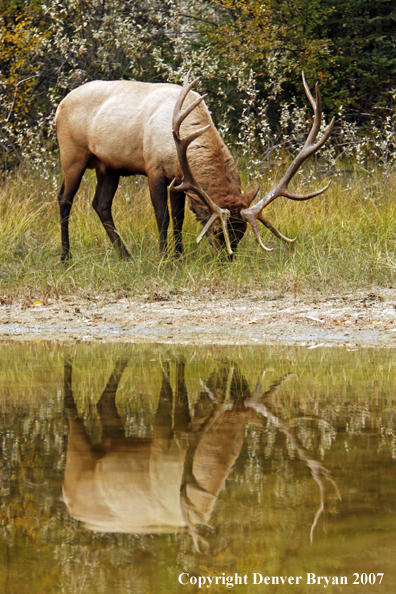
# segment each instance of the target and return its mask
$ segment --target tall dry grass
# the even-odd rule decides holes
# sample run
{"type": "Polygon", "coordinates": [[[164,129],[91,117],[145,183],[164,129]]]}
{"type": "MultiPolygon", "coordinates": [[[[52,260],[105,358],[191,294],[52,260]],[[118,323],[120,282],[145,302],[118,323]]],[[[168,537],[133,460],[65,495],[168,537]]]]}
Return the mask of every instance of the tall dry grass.
{"type": "MultiPolygon", "coordinates": [[[[396,211],[395,206],[396,174],[377,169],[371,174],[354,164],[347,166],[333,178],[333,183],[327,192],[311,201],[299,203],[280,198],[268,207],[264,215],[287,236],[298,236],[294,245],[285,245],[263,228],[263,241],[274,250],[265,254],[259,248],[251,231],[246,233],[233,262],[226,261],[212,249],[206,239],[197,247],[196,238],[200,229],[191,212],[187,212],[183,231],[185,254],[181,259],[161,259],[158,254],[158,234],[145,178],[123,178],[114,201],[114,216],[118,229],[132,256],[132,261],[119,261],[91,204],[95,186],[95,175],[87,171],[75,200],[71,214],[70,233],[73,258],[67,265],[59,265],[60,238],[57,192],[61,180],[58,175],[40,176],[36,173],[22,170],[10,177],[0,188],[0,294],[6,301],[18,297],[44,299],[48,297],[69,294],[89,295],[104,292],[134,296],[145,294],[162,297],[182,291],[200,294],[220,294],[227,296],[255,294],[260,296],[318,291],[328,294],[356,289],[390,286],[395,282],[396,260],[396,211]]],[[[301,191],[318,187],[326,181],[311,171],[298,176],[294,187],[301,191]]],[[[244,187],[248,187],[247,173],[243,173],[244,187]]],[[[269,183],[263,183],[263,189],[269,189],[269,183]]]]}

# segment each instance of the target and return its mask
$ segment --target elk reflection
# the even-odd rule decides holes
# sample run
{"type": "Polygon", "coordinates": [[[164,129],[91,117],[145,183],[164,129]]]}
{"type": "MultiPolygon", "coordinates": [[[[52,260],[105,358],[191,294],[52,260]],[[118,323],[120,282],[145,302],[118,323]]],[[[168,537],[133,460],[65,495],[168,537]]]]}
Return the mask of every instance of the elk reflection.
{"type": "Polygon", "coordinates": [[[201,379],[202,392],[191,417],[185,379],[185,362],[181,359],[176,360],[176,381],[174,391],[170,385],[168,364],[163,367],[161,389],[155,419],[152,439],[126,437],[123,424],[116,407],[116,394],[121,377],[128,363],[127,359],[119,358],[97,405],[102,428],[102,437],[99,444],[92,444],[82,420],[78,415],[72,389],[72,364],[66,360],[64,366],[64,410],[69,426],[66,464],[63,488],[64,501],[71,516],[80,521],[90,530],[98,532],[122,532],[138,534],[168,533],[187,529],[191,535],[197,551],[201,540],[200,527],[208,525],[216,500],[241,450],[248,422],[262,427],[264,417],[286,435],[295,450],[308,466],[320,489],[321,502],[311,529],[311,536],[321,513],[327,511],[326,479],[332,482],[338,494],[337,487],[329,471],[305,450],[293,433],[289,425],[274,415],[263,401],[281,385],[286,376],[273,384],[263,395],[260,384],[252,396],[248,384],[236,366],[224,366],[219,373],[213,373],[205,384],[201,379]]]}

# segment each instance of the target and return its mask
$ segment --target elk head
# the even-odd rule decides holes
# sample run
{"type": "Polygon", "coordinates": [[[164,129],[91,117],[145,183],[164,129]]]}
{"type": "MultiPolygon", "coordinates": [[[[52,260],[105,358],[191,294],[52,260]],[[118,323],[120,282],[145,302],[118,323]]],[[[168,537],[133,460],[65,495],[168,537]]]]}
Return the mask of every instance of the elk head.
{"type": "Polygon", "coordinates": [[[211,241],[218,247],[225,245],[231,258],[249,223],[261,248],[266,251],[273,251],[263,244],[257,222],[259,221],[281,240],[288,243],[293,243],[296,239],[289,239],[281,233],[261,214],[263,209],[277,197],[283,196],[293,200],[307,200],[324,192],[329,188],[330,182],[322,189],[303,195],[297,195],[288,189],[288,184],[306,159],[320,149],[328,139],[332,131],[334,123],[334,118],[326,129],[321,139],[316,141],[321,126],[322,112],[318,82],[316,86],[316,101],[313,97],[307,84],[304,73],[302,73],[304,88],[314,112],[314,123],[303,147],[291,164],[283,177],[277,185],[254,205],[249,206],[259,191],[259,187],[244,195],[236,196],[230,196],[221,202],[222,206],[215,202],[197,182],[191,170],[187,156],[187,148],[196,139],[205,133],[211,127],[211,123],[196,130],[185,137],[181,139],[180,130],[181,124],[190,113],[202,102],[207,95],[199,96],[182,111],[183,104],[189,92],[199,79],[189,82],[191,68],[186,76],[184,83],[174,109],[172,124],[172,129],[179,162],[183,176],[182,183],[176,186],[176,177],[171,183],[170,190],[177,191],[183,191],[189,194],[196,203],[195,196],[203,203],[203,208],[211,213],[209,217],[200,217],[204,222],[204,227],[197,239],[198,244],[207,232],[211,231],[211,241]]]}

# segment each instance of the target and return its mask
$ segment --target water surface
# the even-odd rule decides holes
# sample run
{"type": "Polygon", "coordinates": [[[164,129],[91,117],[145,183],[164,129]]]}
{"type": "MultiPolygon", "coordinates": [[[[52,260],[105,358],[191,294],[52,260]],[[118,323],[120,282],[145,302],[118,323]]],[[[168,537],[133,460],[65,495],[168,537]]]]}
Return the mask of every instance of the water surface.
{"type": "Polygon", "coordinates": [[[0,504],[0,592],[7,594],[64,593],[111,594],[214,591],[253,592],[396,592],[396,500],[396,359],[392,350],[309,349],[294,347],[226,348],[102,345],[59,346],[49,343],[0,345],[0,504]]]}

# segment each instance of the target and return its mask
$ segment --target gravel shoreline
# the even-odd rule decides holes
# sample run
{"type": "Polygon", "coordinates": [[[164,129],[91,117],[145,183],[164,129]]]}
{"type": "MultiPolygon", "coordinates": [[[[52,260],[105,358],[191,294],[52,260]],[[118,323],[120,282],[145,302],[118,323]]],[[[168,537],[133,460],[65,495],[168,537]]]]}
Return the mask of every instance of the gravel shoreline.
{"type": "Polygon", "coordinates": [[[396,348],[396,290],[386,289],[374,293],[363,292],[329,298],[315,297],[296,297],[264,298],[260,296],[232,299],[223,299],[215,297],[202,299],[182,295],[164,299],[113,299],[100,296],[94,299],[85,299],[68,297],[43,303],[36,301],[28,306],[21,304],[0,305],[0,341],[24,341],[53,340],[62,342],[85,341],[170,343],[175,344],[227,344],[254,345],[275,343],[300,345],[312,348],[320,346],[377,347],[396,348]]]}

